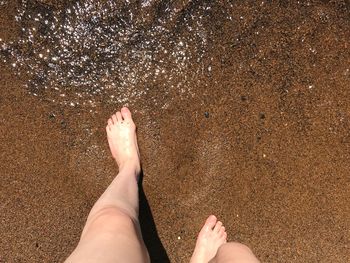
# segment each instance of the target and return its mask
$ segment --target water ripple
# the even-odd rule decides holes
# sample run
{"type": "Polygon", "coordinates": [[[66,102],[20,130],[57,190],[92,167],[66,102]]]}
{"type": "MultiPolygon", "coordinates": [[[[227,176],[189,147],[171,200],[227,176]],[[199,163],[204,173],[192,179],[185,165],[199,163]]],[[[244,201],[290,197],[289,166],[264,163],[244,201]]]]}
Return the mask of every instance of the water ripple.
{"type": "MultiPolygon", "coordinates": [[[[198,76],[200,62],[206,53],[208,32],[204,25],[208,22],[207,11],[210,7],[210,2],[204,1],[200,4],[194,5],[190,1],[178,3],[167,1],[100,1],[89,0],[85,1],[43,1],[22,0],[17,8],[16,21],[20,30],[20,37],[12,42],[0,41],[0,57],[3,62],[11,64],[18,74],[25,73],[28,77],[27,87],[32,94],[43,97],[53,102],[72,106],[83,105],[93,106],[100,101],[111,103],[125,103],[139,99],[153,88],[152,83],[156,83],[157,92],[168,94],[173,89],[181,90],[185,94],[192,94],[189,82],[195,83],[198,76]],[[188,73],[189,66],[193,70],[188,73]]],[[[0,8],[6,8],[7,1],[0,1],[0,8]]]]}

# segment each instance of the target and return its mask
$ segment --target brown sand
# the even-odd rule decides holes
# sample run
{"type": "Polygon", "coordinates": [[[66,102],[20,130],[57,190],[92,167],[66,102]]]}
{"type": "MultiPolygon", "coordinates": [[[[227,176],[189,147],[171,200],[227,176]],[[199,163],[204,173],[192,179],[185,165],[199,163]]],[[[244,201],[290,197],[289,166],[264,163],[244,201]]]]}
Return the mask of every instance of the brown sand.
{"type": "MultiPolygon", "coordinates": [[[[167,109],[160,109],[146,97],[138,105],[131,105],[137,125],[144,173],[143,188],[161,241],[171,262],[188,262],[200,227],[209,214],[215,214],[225,223],[230,240],[246,243],[263,262],[350,262],[350,176],[350,99],[349,42],[350,36],[349,5],[321,2],[306,6],[249,5],[237,4],[237,14],[246,17],[245,22],[237,27],[241,40],[236,43],[220,24],[220,16],[213,20],[213,26],[218,26],[217,35],[212,37],[212,70],[203,81],[209,84],[194,91],[196,97],[186,100],[172,93],[174,99],[167,109]],[[255,27],[262,22],[265,29],[256,35],[255,27]]],[[[116,174],[116,168],[109,154],[104,129],[108,116],[123,105],[99,106],[97,114],[92,115],[87,109],[61,107],[27,94],[22,82],[7,67],[1,67],[0,140],[1,147],[0,164],[1,177],[0,184],[0,262],[59,262],[64,260],[74,248],[90,208],[116,174]]],[[[0,37],[4,39],[15,37],[8,14],[0,14],[0,37]]],[[[149,228],[145,240],[153,251],[159,251],[159,255],[152,254],[155,262],[167,262],[149,228]]],[[[151,214],[142,210],[142,220],[150,220],[151,214]]],[[[143,207],[148,205],[143,197],[143,207]]]]}

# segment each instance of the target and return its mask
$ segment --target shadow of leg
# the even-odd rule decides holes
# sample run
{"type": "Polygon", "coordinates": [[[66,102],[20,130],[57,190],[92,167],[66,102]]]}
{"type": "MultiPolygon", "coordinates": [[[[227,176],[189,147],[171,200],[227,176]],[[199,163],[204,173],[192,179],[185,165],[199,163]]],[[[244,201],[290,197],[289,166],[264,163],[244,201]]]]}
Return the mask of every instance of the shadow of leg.
{"type": "Polygon", "coordinates": [[[150,257],[152,263],[171,263],[158,235],[152,213],[143,189],[142,184],[143,172],[141,171],[140,181],[139,186],[139,220],[144,241],[149,253],[150,257]]]}

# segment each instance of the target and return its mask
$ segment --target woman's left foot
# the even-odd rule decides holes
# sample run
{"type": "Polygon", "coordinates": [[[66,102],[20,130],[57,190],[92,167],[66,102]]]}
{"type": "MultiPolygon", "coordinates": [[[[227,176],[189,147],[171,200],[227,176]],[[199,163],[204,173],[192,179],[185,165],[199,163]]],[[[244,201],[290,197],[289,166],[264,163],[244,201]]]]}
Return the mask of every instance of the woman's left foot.
{"type": "Polygon", "coordinates": [[[111,153],[113,157],[116,161],[120,170],[128,166],[135,170],[137,174],[140,172],[140,158],[139,151],[137,143],[136,130],[136,126],[132,119],[130,110],[126,107],[123,107],[119,113],[119,111],[115,114],[108,120],[108,124],[106,128],[108,141],[111,153]]]}

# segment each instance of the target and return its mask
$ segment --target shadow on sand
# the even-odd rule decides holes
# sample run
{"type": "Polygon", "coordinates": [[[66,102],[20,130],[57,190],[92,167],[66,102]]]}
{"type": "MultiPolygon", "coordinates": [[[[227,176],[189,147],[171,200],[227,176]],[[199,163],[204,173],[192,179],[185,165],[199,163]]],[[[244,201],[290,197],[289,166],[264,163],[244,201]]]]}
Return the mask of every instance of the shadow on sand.
{"type": "Polygon", "coordinates": [[[149,253],[150,257],[152,263],[171,263],[165,249],[158,235],[154,220],[152,214],[148,201],[146,197],[142,186],[143,176],[143,172],[141,171],[139,187],[139,219],[142,233],[144,241],[149,253]]]}

